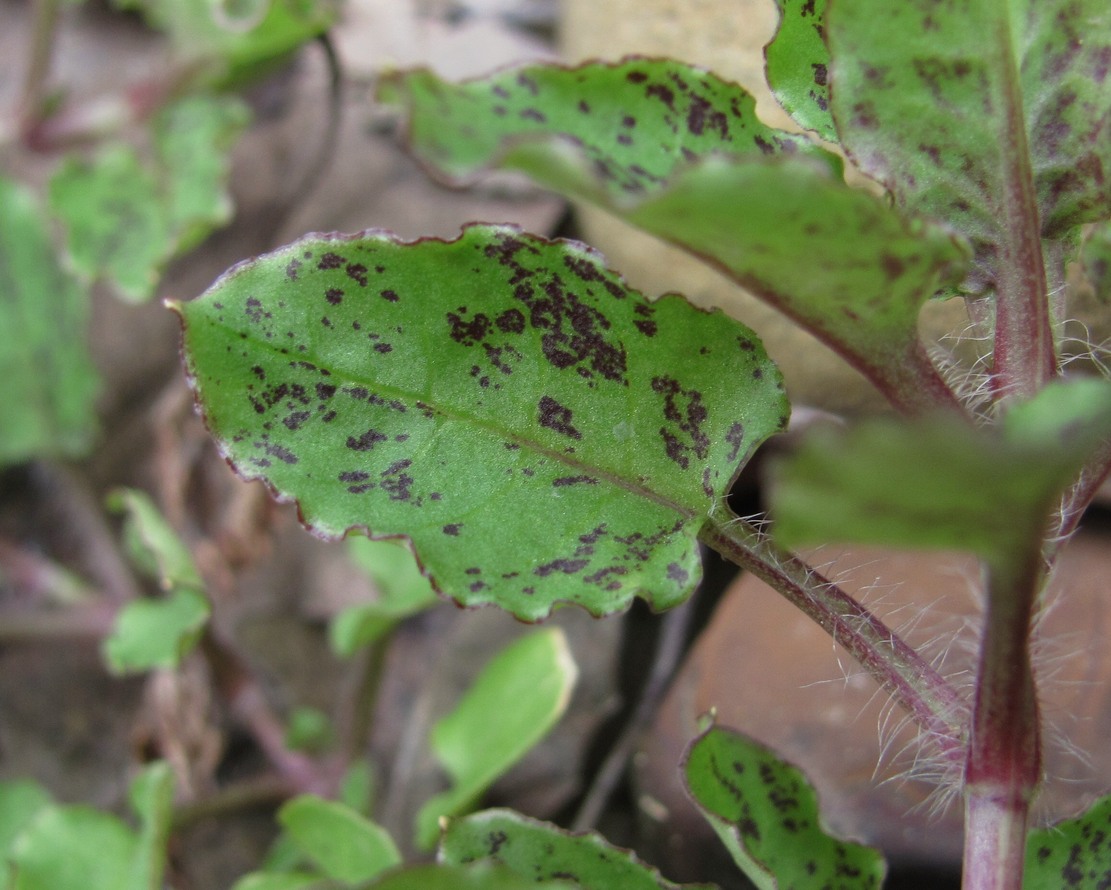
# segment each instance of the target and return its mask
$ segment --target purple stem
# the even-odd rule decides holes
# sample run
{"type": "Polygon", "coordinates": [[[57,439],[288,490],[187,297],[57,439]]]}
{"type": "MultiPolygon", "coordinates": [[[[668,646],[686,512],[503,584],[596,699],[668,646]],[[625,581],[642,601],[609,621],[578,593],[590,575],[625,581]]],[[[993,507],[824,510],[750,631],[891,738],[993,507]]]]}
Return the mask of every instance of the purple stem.
{"type": "Polygon", "coordinates": [[[1033,605],[1043,577],[1040,539],[1034,541],[1019,560],[999,560],[989,566],[985,634],[982,644],[965,777],[966,812],[963,886],[977,890],[1021,890],[1029,808],[1041,780],[1041,749],[1039,716],[1029,646],[1033,605]]]}
{"type": "MultiPolygon", "coordinates": [[[[1056,358],[1051,322],[1037,198],[1030,161],[1017,63],[1013,58],[1007,68],[1009,79],[1006,85],[1006,121],[1002,132],[1003,182],[997,279],[996,286],[995,338],[993,358],[993,387],[997,398],[1032,397],[1056,374],[1056,358]]],[[[1005,15],[994,37],[1009,54],[1012,39],[1005,15]]]]}
{"type": "Polygon", "coordinates": [[[793,554],[776,547],[761,532],[743,520],[733,517],[723,521],[710,517],[700,530],[700,540],[731,561],[756,575],[812,619],[849,652],[867,672],[903,706],[951,764],[959,767],[966,759],[964,716],[967,707],[956,691],[930,664],[857,600],[793,554]]]}

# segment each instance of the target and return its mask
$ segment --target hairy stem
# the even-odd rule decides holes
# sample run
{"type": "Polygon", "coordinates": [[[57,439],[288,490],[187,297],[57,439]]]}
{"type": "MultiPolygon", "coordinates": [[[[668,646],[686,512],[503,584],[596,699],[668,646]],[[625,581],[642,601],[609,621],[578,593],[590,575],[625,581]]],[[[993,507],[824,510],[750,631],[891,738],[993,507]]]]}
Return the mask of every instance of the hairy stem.
{"type": "Polygon", "coordinates": [[[700,539],[728,559],[762,579],[810,617],[850,653],[866,671],[904,707],[950,763],[960,765],[965,759],[963,720],[965,705],[956,691],[920,655],[858,601],[793,554],[776,547],[762,533],[744,520],[709,518],[700,531],[700,539]]]}
{"type": "Polygon", "coordinates": [[[973,890],[1021,890],[1029,807],[1041,779],[1041,754],[1039,716],[1029,650],[1029,637],[1033,606],[1043,577],[1040,543],[1034,543],[1019,560],[998,560],[988,570],[986,627],[982,644],[965,777],[966,808],[964,886],[973,890]]]}
{"type": "MultiPolygon", "coordinates": [[[[993,388],[997,398],[1030,397],[1040,390],[1057,372],[1036,192],[1030,163],[1017,61],[1012,59],[1006,98],[1007,119],[1001,138],[1004,164],[1000,231],[1004,234],[999,244],[993,363],[993,388]]],[[[993,38],[1009,49],[1011,42],[1009,23],[1004,15],[993,38]]]]}

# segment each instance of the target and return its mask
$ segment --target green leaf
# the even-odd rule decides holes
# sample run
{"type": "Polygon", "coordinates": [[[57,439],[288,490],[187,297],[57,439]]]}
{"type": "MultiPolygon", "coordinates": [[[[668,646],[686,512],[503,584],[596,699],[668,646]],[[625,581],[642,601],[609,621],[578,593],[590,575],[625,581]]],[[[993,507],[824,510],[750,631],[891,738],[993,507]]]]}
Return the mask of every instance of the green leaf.
{"type": "Polygon", "coordinates": [[[923,349],[918,334],[918,311],[933,294],[962,276],[966,258],[963,247],[945,230],[916,218],[900,216],[872,194],[850,188],[823,169],[798,159],[734,164],[713,159],[676,175],[667,190],[623,211],[624,218],[647,231],[670,240],[713,263],[751,291],[840,352],[901,407],[914,412],[937,406],[948,398],[923,349]]]}
{"type": "Polygon", "coordinates": [[[42,809],[18,837],[12,847],[10,859],[15,868],[15,878],[10,890],[115,890],[128,886],[138,846],[137,838],[119,819],[85,806],[49,806],[42,809]]]}
{"type": "Polygon", "coordinates": [[[330,882],[318,875],[304,872],[269,873],[263,872],[255,872],[241,878],[233,885],[232,890],[325,890],[330,882]]]}
{"type": "Polygon", "coordinates": [[[571,890],[578,885],[563,881],[538,880],[528,876],[523,876],[509,869],[493,867],[483,862],[473,866],[433,865],[415,866],[386,876],[370,884],[367,890],[571,890]]]}
{"type": "Polygon", "coordinates": [[[336,5],[322,0],[116,0],[118,6],[139,10],[150,24],[167,34],[178,55],[195,62],[203,72],[203,81],[213,88],[228,87],[265,74],[297,48],[324,33],[335,20],[336,5]]]}
{"type": "Polygon", "coordinates": [[[370,575],[382,599],[346,608],[330,623],[330,640],[333,650],[343,657],[351,657],[360,647],[373,643],[401,620],[426,609],[437,602],[435,592],[428,580],[421,572],[411,552],[397,541],[377,541],[359,536],[348,539],[348,553],[356,564],[370,575]]]}
{"type": "Polygon", "coordinates": [[[779,103],[796,122],[830,142],[836,142],[838,137],[829,108],[829,53],[823,38],[826,0],[775,0],[781,17],[775,37],[765,49],[767,80],[779,103]]]}
{"type": "Polygon", "coordinates": [[[432,749],[452,779],[453,787],[425,803],[416,817],[418,846],[430,850],[439,835],[440,820],[474,806],[485,790],[545,736],[566,710],[578,673],[563,632],[557,627],[530,633],[506,647],[486,666],[454,710],[435,724],[431,736],[432,749]]]}
{"type": "Polygon", "coordinates": [[[1036,192],[1042,235],[1056,238],[1078,224],[1111,216],[1111,95],[1107,60],[1111,51],[1111,12],[1104,0],[1015,0],[1009,3],[981,0],[949,5],[918,0],[896,4],[875,0],[834,5],[826,19],[826,35],[834,61],[831,107],[845,149],[863,171],[891,188],[900,204],[949,222],[973,241],[979,274],[969,285],[978,291],[990,286],[1002,266],[1015,259],[1006,253],[1015,217],[1014,197],[1026,179],[1036,192]]]}
{"type": "Polygon", "coordinates": [[[114,283],[123,297],[137,303],[152,296],[164,264],[177,253],[195,245],[204,235],[230,218],[232,205],[224,187],[228,172],[228,153],[247,121],[246,106],[236,100],[190,97],[163,108],[152,122],[155,157],[147,162],[126,145],[109,145],[91,160],[66,159],[48,185],[51,208],[66,225],[68,250],[77,270],[89,280],[105,277],[114,283]]]}
{"type": "Polygon", "coordinates": [[[737,863],[759,890],[787,890],[791,888],[822,887],[831,890],[860,890],[881,887],[886,869],[882,856],[875,849],[829,836],[822,827],[816,792],[801,771],[780,759],[764,746],[736,732],[711,726],[690,745],[682,769],[688,790],[737,863]]]}
{"type": "Polygon", "coordinates": [[[204,595],[194,590],[181,588],[158,600],[145,599],[131,602],[119,612],[113,633],[105,639],[103,646],[104,657],[110,669],[119,674],[140,672],[157,668],[174,668],[197,642],[210,614],[210,606],[204,595]]]}
{"type": "Polygon", "coordinates": [[[132,864],[130,878],[125,890],[162,890],[174,794],[174,777],[167,763],[158,762],[147,767],[132,783],[130,791],[130,801],[133,809],[140,819],[140,828],[137,847],[132,864]]]}
{"type": "Polygon", "coordinates": [[[1048,827],[1034,830],[1028,835],[1025,870],[1023,884],[1024,890],[1099,890],[1108,886],[1108,879],[1111,874],[1111,796],[1105,796],[1093,804],[1084,814],[1048,827]]]}
{"type": "Polygon", "coordinates": [[[8,861],[10,848],[23,831],[40,812],[52,804],[51,795],[37,783],[29,780],[0,782],[0,889],[11,890],[13,875],[8,861]]]}
{"type": "Polygon", "coordinates": [[[291,713],[286,727],[285,744],[290,750],[319,752],[327,748],[333,740],[332,726],[329,717],[318,709],[307,707],[298,707],[291,713]]]}
{"type": "Polygon", "coordinates": [[[624,609],[636,593],[661,610],[687,597],[701,574],[696,532],[756,446],[786,423],[787,409],[780,376],[751,331],[723,315],[696,310],[675,294],[651,303],[605,267],[596,253],[571,242],[549,242],[508,227],[470,226],[454,241],[425,240],[406,245],[383,233],[310,238],[230,271],[201,298],[181,307],[188,370],[207,422],[227,458],[246,479],[265,479],[281,498],[297,499],[304,521],[323,536],[336,537],[353,528],[408,538],[437,589],[467,606],[493,602],[526,620],[540,620],[559,602],[575,602],[597,615],[624,609]]]}
{"type": "Polygon", "coordinates": [[[400,863],[401,857],[393,841],[385,830],[342,804],[312,795],[302,795],[283,805],[277,819],[302,851],[331,878],[349,882],[365,881],[400,863]]]}
{"type": "Polygon", "coordinates": [[[1051,506],[1088,459],[1111,434],[1111,383],[1101,379],[1082,379],[1049,385],[1033,399],[1012,408],[1000,428],[976,428],[949,418],[926,418],[909,424],[881,418],[846,429],[814,429],[794,455],[777,465],[772,490],[776,537],[788,544],[823,541],[874,543],[891,546],[972,551],[989,560],[1004,559],[1042,534],[1051,506]]]}
{"type": "Polygon", "coordinates": [[[163,176],[166,211],[170,229],[175,235],[174,252],[181,254],[197,245],[213,228],[227,223],[232,218],[233,204],[226,187],[230,169],[230,151],[250,120],[247,105],[230,97],[190,96],[167,106],[151,122],[159,170],[163,176]]]}
{"type": "Polygon", "coordinates": [[[574,68],[551,65],[526,65],[462,83],[451,83],[424,69],[392,74],[379,87],[382,101],[403,104],[408,114],[408,135],[413,152],[434,171],[452,181],[468,180],[493,165],[523,169],[545,185],[616,203],[638,194],[658,191],[668,178],[697,159],[720,155],[736,158],[756,158],[786,154],[804,154],[819,158],[833,170],[840,171],[840,160],[800,136],[766,126],[755,116],[755,99],[738,86],[702,69],[674,61],[632,57],[618,63],[590,63],[574,68]]]}
{"type": "MultiPolygon", "coordinates": [[[[738,88],[703,77],[723,94],[710,104],[728,123],[713,131],[704,126],[697,142],[657,95],[667,84],[693,77],[671,63],[631,60],[616,66],[596,64],[574,69],[531,67],[459,85],[439,81],[425,71],[401,76],[385,89],[386,98],[404,103],[410,119],[411,150],[421,161],[451,182],[465,182],[490,165],[520,169],[545,186],[593,201],[622,218],[705,259],[838,350],[905,408],[916,410],[951,399],[918,342],[917,311],[935,292],[962,279],[968,254],[948,231],[896,213],[881,199],[845,185],[837,158],[804,140],[752,123],[750,98],[738,88]],[[626,117],[653,137],[627,145],[618,141],[626,117]],[[595,113],[593,90],[614,89],[604,115],[595,113]],[[578,94],[584,93],[590,114],[575,112],[578,94]],[[505,102],[498,89],[517,103],[498,112],[505,102]],[[745,126],[743,138],[732,135],[733,124],[745,126]]],[[[689,112],[701,94],[693,89],[681,95],[689,112]]]]}
{"type": "Polygon", "coordinates": [[[51,208],[66,224],[68,249],[77,270],[89,280],[104,276],[111,279],[126,299],[139,302],[149,298],[158,282],[157,270],[171,250],[172,233],[161,207],[156,179],[142,164],[134,150],[118,145],[104,150],[93,161],[66,160],[50,180],[49,193],[51,208]]]}
{"type": "Polygon", "coordinates": [[[700,887],[706,885],[677,885],[663,878],[656,869],[643,863],[633,852],[612,845],[596,833],[571,833],[551,824],[531,819],[509,810],[492,809],[448,822],[441,842],[440,861],[450,864],[464,864],[479,861],[490,861],[504,865],[523,877],[533,880],[563,879],[584,890],[676,890],[680,887],[700,887]]]}
{"type": "Polygon", "coordinates": [[[136,489],[120,488],[110,493],[107,501],[110,511],[124,514],[123,537],[128,556],[135,564],[158,582],[163,590],[169,591],[182,587],[198,590],[203,589],[203,582],[193,560],[191,553],[148,495],[136,489]]]}
{"type": "Polygon", "coordinates": [[[89,448],[95,429],[94,399],[100,383],[86,348],[88,307],[86,294],[78,282],[62,268],[55,253],[45,221],[32,192],[0,176],[0,329],[5,333],[0,346],[0,375],[10,396],[0,403],[0,466],[48,456],[79,457],[89,448]]]}

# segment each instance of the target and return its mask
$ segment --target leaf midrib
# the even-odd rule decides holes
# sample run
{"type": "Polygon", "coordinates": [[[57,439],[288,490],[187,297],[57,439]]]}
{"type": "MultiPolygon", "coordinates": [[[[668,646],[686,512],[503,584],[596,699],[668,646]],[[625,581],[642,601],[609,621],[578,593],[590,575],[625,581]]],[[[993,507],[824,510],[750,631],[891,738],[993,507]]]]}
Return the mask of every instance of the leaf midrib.
{"type": "MultiPolygon", "coordinates": [[[[347,383],[374,389],[376,395],[398,398],[414,410],[416,401],[426,405],[448,420],[467,424],[490,433],[503,441],[509,441],[529,449],[540,456],[559,462],[572,469],[583,471],[629,493],[669,509],[687,520],[697,519],[700,513],[628,480],[612,471],[602,471],[597,467],[550,448],[522,435],[505,433],[493,424],[453,410],[445,410],[431,400],[418,397],[401,389],[345,372],[340,379],[347,383]]],[[[208,305],[202,306],[206,313],[202,318],[209,325],[234,335],[237,342],[243,342],[239,337],[240,329],[214,319],[207,313],[208,305]]],[[[276,356],[288,357],[277,347],[250,334],[246,341],[276,356]]],[[[328,363],[320,361],[315,353],[306,352],[300,360],[312,361],[318,368],[324,368],[334,375],[338,374],[338,370],[328,363]]],[[[202,388],[194,354],[187,348],[193,377],[198,395],[202,388]]],[[[184,326],[188,340],[191,321],[183,314],[184,326]]],[[[207,416],[211,412],[202,397],[201,402],[207,416]]],[[[180,307],[185,311],[194,304],[190,303],[180,307]]],[[[264,473],[259,473],[256,478],[267,478],[264,473]]]]}

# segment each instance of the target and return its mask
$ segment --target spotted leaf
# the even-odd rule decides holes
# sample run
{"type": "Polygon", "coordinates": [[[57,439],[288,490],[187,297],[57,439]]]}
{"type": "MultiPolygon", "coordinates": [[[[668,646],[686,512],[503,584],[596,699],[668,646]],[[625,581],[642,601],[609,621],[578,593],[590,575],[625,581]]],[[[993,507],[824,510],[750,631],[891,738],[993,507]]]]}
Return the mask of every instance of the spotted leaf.
{"type": "Polygon", "coordinates": [[[816,792],[801,772],[752,739],[723,728],[711,727],[691,744],[683,766],[684,780],[695,802],[729,850],[738,866],[759,890],[786,890],[790,888],[821,887],[830,890],[879,890],[886,868],[878,850],[829,836],[821,825],[816,792]]]}
{"type": "Polygon", "coordinates": [[[1027,840],[1026,863],[1023,884],[1024,890],[1099,890],[1111,884],[1111,796],[1104,796],[1080,816],[1031,832],[1027,840]]]}
{"type": "Polygon", "coordinates": [[[769,127],[756,118],[754,98],[740,87],[702,69],[675,61],[630,57],[618,63],[590,63],[574,68],[552,65],[528,65],[462,83],[448,82],[424,68],[388,76],[380,92],[384,100],[402,105],[408,114],[408,139],[415,153],[435,174],[453,181],[467,180],[491,165],[520,168],[550,187],[591,194],[611,202],[659,190],[675,172],[708,155],[747,158],[802,154],[819,158],[838,171],[841,161],[800,136],[769,127]]]}
{"type": "Polygon", "coordinates": [[[917,318],[922,304],[941,289],[963,279],[967,252],[950,232],[893,210],[882,199],[844,184],[839,159],[801,137],[765,127],[752,115],[752,101],[741,89],[676,63],[631,58],[616,66],[596,64],[574,69],[536,66],[462,84],[449,84],[424,71],[399,76],[385,94],[407,108],[411,152],[443,179],[461,184],[491,165],[522,170],[543,185],[595,202],[627,221],[702,258],[821,338],[870,378],[897,406],[910,411],[953,401],[918,341],[917,318]],[[539,114],[509,113],[498,91],[515,98],[520,92],[539,114]],[[607,102],[592,98],[595,91],[613,90],[607,102]],[[691,134],[691,115],[697,107],[698,132],[691,134]],[[710,109],[721,118],[718,126],[710,127],[710,109]],[[515,76],[528,85],[508,89],[515,76]],[[589,113],[575,109],[581,95],[589,113]],[[638,137],[625,144],[626,130],[638,137]],[[625,119],[637,124],[623,131],[625,119]]]}
{"type": "Polygon", "coordinates": [[[470,226],[456,240],[403,243],[386,234],[311,237],[231,270],[200,299],[181,306],[188,371],[207,421],[228,459],[246,479],[265,479],[280,498],[297,500],[305,523],[327,538],[363,528],[375,536],[405,536],[439,591],[466,605],[495,603],[527,620],[541,619],[559,602],[574,602],[599,615],[623,609],[637,593],[657,609],[674,605],[690,593],[700,574],[696,533],[756,445],[784,425],[788,411],[780,378],[751,331],[720,313],[704,313],[673,294],[652,303],[604,266],[598,254],[572,242],[549,242],[508,227],[470,226]]]}
{"type": "Polygon", "coordinates": [[[704,888],[708,885],[677,885],[662,877],[656,869],[644,863],[634,853],[614,846],[595,833],[573,833],[508,810],[492,809],[449,822],[444,831],[440,852],[441,862],[454,865],[485,862],[502,864],[514,872],[535,881],[562,880],[581,890],[680,890],[680,886],[704,888]]]}
{"type": "Polygon", "coordinates": [[[831,142],[836,142],[837,135],[829,109],[829,53],[823,38],[826,0],[775,0],[781,17],[775,38],[765,49],[767,80],[777,100],[796,122],[831,142]]]}
{"type": "Polygon", "coordinates": [[[1019,0],[1009,3],[981,0],[942,4],[924,0],[895,4],[874,0],[833,5],[827,17],[826,34],[833,60],[831,106],[843,146],[862,170],[890,187],[900,204],[945,220],[972,240],[977,263],[968,287],[977,291],[1004,287],[998,279],[1024,263],[1030,247],[1019,240],[1024,226],[1056,239],[1075,226],[1111,216],[1111,8],[1102,0],[1019,0]]]}

